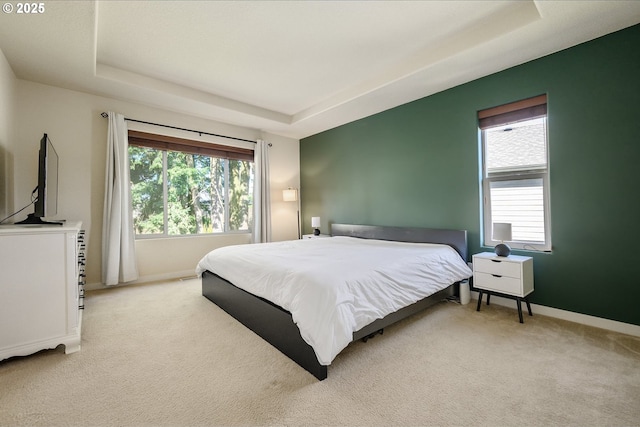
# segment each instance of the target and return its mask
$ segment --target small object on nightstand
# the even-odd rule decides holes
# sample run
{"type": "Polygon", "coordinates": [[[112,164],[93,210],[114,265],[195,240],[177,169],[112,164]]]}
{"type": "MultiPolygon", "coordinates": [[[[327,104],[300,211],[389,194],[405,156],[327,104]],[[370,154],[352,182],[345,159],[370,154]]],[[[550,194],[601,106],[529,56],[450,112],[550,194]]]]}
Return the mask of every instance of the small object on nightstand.
{"type": "Polygon", "coordinates": [[[496,245],[494,249],[497,256],[504,257],[508,257],[510,254],[510,247],[503,243],[499,243],[501,244],[496,245]]]}
{"type": "Polygon", "coordinates": [[[485,252],[473,255],[473,285],[479,292],[477,311],[480,311],[483,293],[487,293],[487,306],[489,304],[491,294],[516,300],[520,323],[523,323],[521,304],[522,299],[526,303],[529,315],[532,316],[528,295],[534,290],[533,271],[533,258],[524,256],[512,255],[507,257],[499,256],[493,253],[485,252]]]}
{"type": "Polygon", "coordinates": [[[321,223],[320,218],[321,217],[312,217],[311,220],[311,225],[313,229],[314,227],[314,233],[313,233],[315,236],[319,236],[320,234],[320,230],[319,228],[321,223]]]}
{"type": "Polygon", "coordinates": [[[511,223],[493,223],[493,227],[492,238],[495,241],[500,241],[501,243],[495,246],[494,250],[496,255],[503,257],[508,257],[511,251],[510,247],[503,242],[512,240],[512,230],[511,223]]]}

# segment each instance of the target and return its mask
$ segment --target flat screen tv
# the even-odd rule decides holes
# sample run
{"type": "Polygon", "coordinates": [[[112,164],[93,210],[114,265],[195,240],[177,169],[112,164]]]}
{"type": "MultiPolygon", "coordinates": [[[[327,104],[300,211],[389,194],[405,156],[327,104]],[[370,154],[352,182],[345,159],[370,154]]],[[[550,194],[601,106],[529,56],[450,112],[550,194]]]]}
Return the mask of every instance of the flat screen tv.
{"type": "Polygon", "coordinates": [[[38,161],[38,184],[33,193],[37,193],[34,205],[34,213],[28,215],[27,219],[17,223],[20,224],[46,224],[61,225],[63,222],[51,222],[43,220],[43,218],[57,215],[58,182],[58,155],[46,132],[40,141],[38,161]]]}

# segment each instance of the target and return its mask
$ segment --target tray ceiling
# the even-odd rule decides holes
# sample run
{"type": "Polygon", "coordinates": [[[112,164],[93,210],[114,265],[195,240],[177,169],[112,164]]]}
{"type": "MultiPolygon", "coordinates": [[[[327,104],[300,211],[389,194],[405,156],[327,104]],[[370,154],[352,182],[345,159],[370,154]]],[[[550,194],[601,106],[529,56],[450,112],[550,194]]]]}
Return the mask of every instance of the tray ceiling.
{"type": "Polygon", "coordinates": [[[636,1],[298,1],[58,1],[45,3],[45,12],[38,15],[1,14],[0,19],[0,47],[18,78],[105,96],[297,138],[308,136],[604,35],[640,22],[640,2],[636,1]]]}

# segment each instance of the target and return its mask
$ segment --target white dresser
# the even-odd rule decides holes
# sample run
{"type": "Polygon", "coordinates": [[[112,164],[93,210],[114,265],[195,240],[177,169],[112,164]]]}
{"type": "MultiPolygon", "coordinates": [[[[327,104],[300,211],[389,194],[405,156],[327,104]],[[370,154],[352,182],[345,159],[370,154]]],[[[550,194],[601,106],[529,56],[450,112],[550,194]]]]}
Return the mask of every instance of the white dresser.
{"type": "Polygon", "coordinates": [[[65,353],[80,351],[81,331],[81,314],[84,254],[84,236],[80,222],[67,222],[62,225],[10,225],[0,226],[0,360],[15,356],[23,356],[45,349],[54,348],[61,344],[65,344],[65,353]]]}
{"type": "Polygon", "coordinates": [[[533,258],[524,256],[512,255],[505,257],[501,257],[489,252],[485,252],[473,255],[473,286],[479,293],[477,311],[480,310],[483,294],[487,293],[487,306],[489,303],[491,294],[496,294],[500,296],[515,299],[517,303],[520,322],[523,323],[521,304],[522,299],[526,302],[529,314],[532,315],[528,295],[534,290],[533,267],[533,258]]]}

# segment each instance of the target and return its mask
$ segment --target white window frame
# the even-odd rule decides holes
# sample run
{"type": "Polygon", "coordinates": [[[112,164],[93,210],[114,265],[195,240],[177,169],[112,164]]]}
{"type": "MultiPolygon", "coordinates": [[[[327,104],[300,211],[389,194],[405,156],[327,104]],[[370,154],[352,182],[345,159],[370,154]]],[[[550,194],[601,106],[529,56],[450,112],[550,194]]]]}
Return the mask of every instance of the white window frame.
{"type": "MultiPolygon", "coordinates": [[[[550,168],[548,131],[546,125],[547,117],[545,114],[545,141],[546,167],[533,167],[529,169],[495,172],[489,176],[486,165],[486,130],[494,128],[493,126],[480,130],[482,168],[481,213],[483,224],[482,242],[485,247],[494,247],[501,242],[492,239],[492,226],[493,222],[491,205],[491,194],[490,189],[491,183],[501,181],[520,181],[534,179],[542,179],[543,205],[544,242],[521,240],[505,242],[513,249],[548,252],[552,250],[550,213],[549,171],[550,168]]],[[[494,126],[496,127],[503,127],[504,124],[494,126]]]]}
{"type": "Polygon", "coordinates": [[[535,251],[551,251],[551,243],[550,211],[549,196],[549,181],[548,172],[543,173],[531,174],[508,175],[497,177],[490,177],[483,179],[483,204],[484,224],[483,229],[484,241],[484,245],[489,247],[494,247],[501,242],[492,239],[492,226],[493,222],[491,206],[491,199],[490,186],[492,182],[501,181],[521,181],[533,179],[542,179],[544,219],[545,242],[521,240],[508,242],[509,246],[514,249],[530,250],[535,251]]]}

